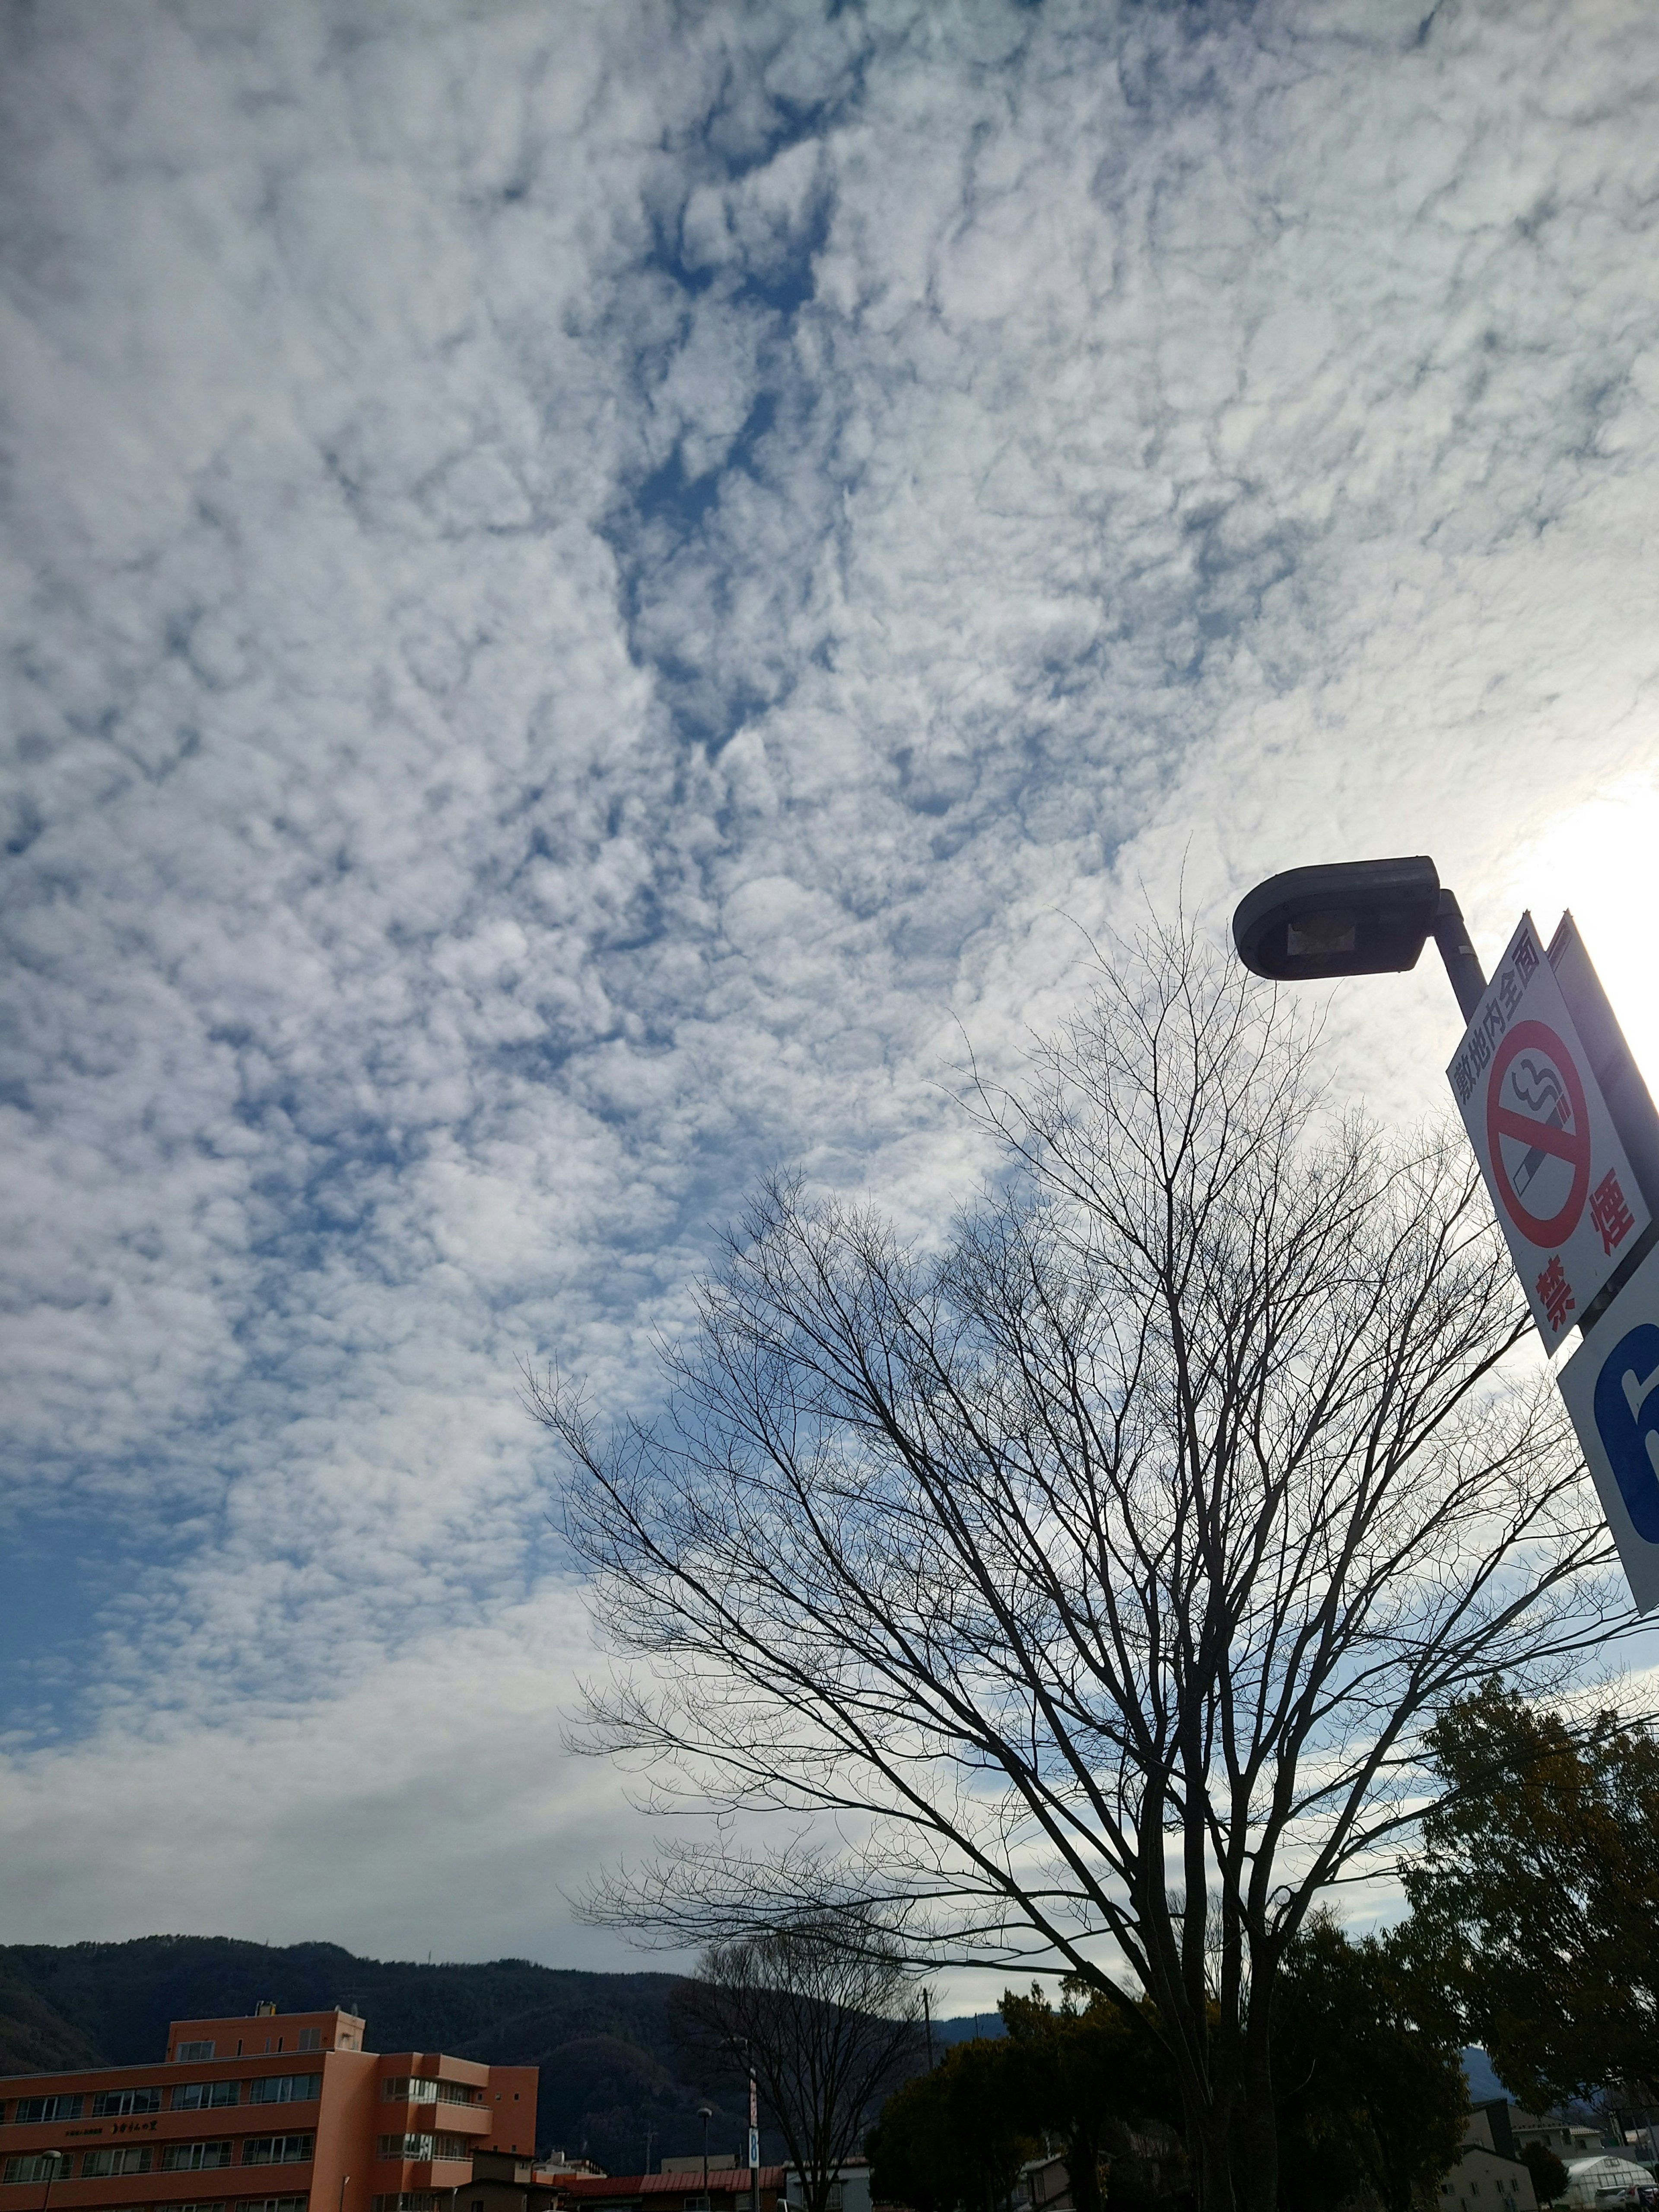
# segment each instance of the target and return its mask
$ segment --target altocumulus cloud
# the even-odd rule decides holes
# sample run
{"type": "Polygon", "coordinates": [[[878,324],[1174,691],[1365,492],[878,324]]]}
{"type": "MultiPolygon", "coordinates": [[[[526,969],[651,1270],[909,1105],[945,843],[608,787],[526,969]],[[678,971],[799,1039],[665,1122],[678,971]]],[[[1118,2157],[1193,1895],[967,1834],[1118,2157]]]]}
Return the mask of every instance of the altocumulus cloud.
{"type": "MultiPolygon", "coordinates": [[[[708,1237],[758,1165],[782,1157],[935,1222],[971,1181],[976,1156],[945,1096],[963,1033],[1002,1065],[1076,987],[1079,935],[1173,890],[1217,910],[1249,875],[1320,850],[1434,849],[1491,939],[1565,816],[1648,803],[1654,732],[1658,29],[1645,6],[909,6],[58,5],[6,14],[0,70],[5,435],[7,1542],[7,1936],[62,1938],[173,1925],[574,1956],[551,1887],[625,1832],[611,1778],[560,1760],[556,1720],[588,1633],[545,1523],[549,1470],[512,1395],[514,1359],[557,1352],[611,1408],[640,1401],[708,1237]]],[[[1333,1049],[1389,1111],[1431,1103],[1448,1016],[1426,975],[1343,1000],[1333,1049]]]]}

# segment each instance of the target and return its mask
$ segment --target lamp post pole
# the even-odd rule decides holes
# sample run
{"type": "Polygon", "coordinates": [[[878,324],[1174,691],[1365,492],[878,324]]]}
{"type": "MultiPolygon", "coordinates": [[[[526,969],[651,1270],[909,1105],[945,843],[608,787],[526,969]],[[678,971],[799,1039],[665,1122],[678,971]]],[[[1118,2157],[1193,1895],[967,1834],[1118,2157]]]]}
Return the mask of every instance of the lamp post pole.
{"type": "Polygon", "coordinates": [[[705,2103],[697,2109],[702,2122],[702,2185],[703,2212],[709,2212],[709,2166],[708,2134],[709,2124],[713,2115],[711,2107],[705,2103]]]}
{"type": "Polygon", "coordinates": [[[1458,901],[1449,889],[1442,887],[1432,933],[1466,1023],[1471,1018],[1486,988],[1486,979],[1477,955],[1474,951],[1458,901]]]}

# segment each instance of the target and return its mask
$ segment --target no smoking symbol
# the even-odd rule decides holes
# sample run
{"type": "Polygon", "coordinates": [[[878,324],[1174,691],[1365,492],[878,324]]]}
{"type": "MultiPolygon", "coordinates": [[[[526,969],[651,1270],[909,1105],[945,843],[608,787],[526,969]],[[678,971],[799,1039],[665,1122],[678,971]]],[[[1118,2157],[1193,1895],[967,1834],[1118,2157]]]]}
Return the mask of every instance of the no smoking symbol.
{"type": "Polygon", "coordinates": [[[1583,1213],[1589,1185],[1590,1135],[1585,1093],[1576,1064],[1558,1035],[1544,1023],[1530,1019],[1511,1028],[1494,1057],[1487,1090],[1487,1136],[1493,1181],[1504,1209],[1522,1236],[1542,1248],[1557,1249],[1571,1236],[1583,1213]],[[1529,1211],[1519,1193],[1528,1188],[1545,1155],[1564,1161],[1571,1170],[1566,1199],[1555,1213],[1543,1218],[1529,1211]],[[1513,1176],[1499,1140],[1505,1138],[1527,1147],[1513,1176]],[[1523,1051],[1531,1056],[1512,1080],[1510,1073],[1523,1051]]]}

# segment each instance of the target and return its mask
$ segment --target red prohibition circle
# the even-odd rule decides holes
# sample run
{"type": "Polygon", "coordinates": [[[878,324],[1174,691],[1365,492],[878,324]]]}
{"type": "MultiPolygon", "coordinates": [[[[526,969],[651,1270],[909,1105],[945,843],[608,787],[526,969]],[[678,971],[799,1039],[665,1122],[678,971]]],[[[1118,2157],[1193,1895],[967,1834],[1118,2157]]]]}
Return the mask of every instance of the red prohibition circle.
{"type": "Polygon", "coordinates": [[[1575,1061],[1557,1034],[1544,1023],[1529,1019],[1511,1028],[1496,1053],[1488,1080],[1486,1126],[1493,1180],[1506,1212],[1523,1236],[1540,1247],[1554,1249],[1565,1243],[1579,1224],[1588,1193],[1590,1168],[1590,1138],[1585,1092],[1575,1061]],[[1528,1046],[1548,1057],[1564,1080],[1574,1123],[1571,1130],[1523,1115],[1499,1103],[1503,1081],[1519,1051],[1528,1046]],[[1500,1135],[1568,1161],[1574,1171],[1567,1199],[1558,1212],[1545,1218],[1529,1213],[1515,1191],[1501,1152],[1500,1135]]]}

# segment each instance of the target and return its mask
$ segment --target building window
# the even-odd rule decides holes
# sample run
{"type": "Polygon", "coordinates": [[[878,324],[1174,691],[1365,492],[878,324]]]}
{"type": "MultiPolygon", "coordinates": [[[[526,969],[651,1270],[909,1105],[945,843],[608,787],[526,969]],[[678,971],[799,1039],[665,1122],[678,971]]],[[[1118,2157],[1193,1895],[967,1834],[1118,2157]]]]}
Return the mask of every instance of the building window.
{"type": "Polygon", "coordinates": [[[400,2135],[381,2135],[377,2141],[377,2157],[388,2160],[429,2160],[434,2155],[434,2136],[426,2133],[407,2132],[400,2135]]]}
{"type": "Polygon", "coordinates": [[[377,2140],[377,2156],[381,2159],[426,2161],[465,2160],[471,2156],[471,2139],[453,2134],[410,2131],[400,2135],[382,2135],[377,2140]]]}
{"type": "Polygon", "coordinates": [[[171,2144],[163,2148],[161,2163],[162,2171],[199,2171],[229,2167],[233,2163],[233,2144],[228,2141],[171,2144]]]}
{"type": "Polygon", "coordinates": [[[256,2079],[251,2083],[249,2101],[252,2104],[275,2104],[291,2101],[312,2101],[320,2097],[321,2075],[289,2075],[256,2079]]]}
{"type": "MultiPolygon", "coordinates": [[[[241,2198],[235,2200],[234,2212],[307,2212],[309,2196],[300,2194],[260,2199],[241,2198]]],[[[222,2206],[185,2206],[153,2208],[153,2212],[225,2212],[222,2206]]]]}
{"type": "Polygon", "coordinates": [[[83,2095],[76,2094],[19,2098],[15,2118],[18,2124],[73,2120],[81,2118],[83,2109],[83,2095]]]}
{"type": "Polygon", "coordinates": [[[175,2060],[180,2063],[188,2063],[213,2059],[216,2045],[212,2040],[196,2040],[179,2043],[174,2053],[175,2060]]]}
{"type": "Polygon", "coordinates": [[[178,2111],[234,2107],[240,2103],[240,2084],[234,2081],[179,2084],[172,2094],[172,2110],[178,2111]]]}
{"type": "Polygon", "coordinates": [[[152,2148],[147,2146],[103,2148],[89,2151],[82,2154],[81,2172],[83,2179],[146,2172],[151,2169],[152,2148]]]}
{"type": "Polygon", "coordinates": [[[441,2200],[438,2191],[404,2191],[378,2194],[372,2199],[372,2212],[440,2212],[441,2200]]]}
{"type": "Polygon", "coordinates": [[[3,2169],[3,2183],[45,2183],[65,2178],[69,2168],[69,2154],[48,2152],[15,2155],[6,2159],[3,2169]]]}
{"type": "Polygon", "coordinates": [[[471,2085],[430,2077],[389,2077],[383,2084],[383,2097],[386,2101],[476,2106],[483,2103],[483,2091],[471,2085]]]}
{"type": "Polygon", "coordinates": [[[244,2142],[241,2163],[247,2166],[309,2162],[314,2153],[314,2134],[305,2134],[249,2138],[244,2142]]]}
{"type": "Polygon", "coordinates": [[[131,2087],[97,2093],[92,2098],[91,2111],[93,2117],[123,2117],[160,2112],[162,2095],[159,2087],[131,2087]]]}

